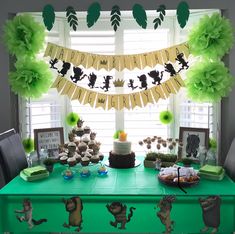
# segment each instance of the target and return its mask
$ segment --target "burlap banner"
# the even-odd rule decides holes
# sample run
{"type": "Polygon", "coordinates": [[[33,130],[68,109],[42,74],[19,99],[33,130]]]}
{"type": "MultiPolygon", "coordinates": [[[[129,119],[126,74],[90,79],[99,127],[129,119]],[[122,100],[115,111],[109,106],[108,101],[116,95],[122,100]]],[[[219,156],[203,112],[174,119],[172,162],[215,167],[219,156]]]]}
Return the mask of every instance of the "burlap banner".
{"type": "Polygon", "coordinates": [[[176,94],[180,88],[185,86],[183,81],[180,75],[176,75],[164,82],[160,85],[157,85],[149,89],[138,92],[135,92],[127,94],[112,94],[102,93],[87,89],[76,84],[61,76],[58,76],[54,82],[51,88],[56,88],[58,92],[62,95],[66,95],[72,100],[78,100],[82,104],[88,104],[92,107],[98,108],[99,106],[105,110],[109,110],[113,108],[117,110],[120,110],[124,108],[129,109],[133,109],[138,106],[139,107],[143,107],[150,103],[157,103],[160,98],[164,99],[168,98],[170,94],[176,94]]]}
{"type": "Polygon", "coordinates": [[[108,71],[115,69],[118,71],[121,71],[126,68],[127,69],[132,70],[136,68],[142,69],[146,67],[154,68],[158,64],[163,65],[168,62],[175,63],[176,59],[179,54],[183,54],[186,59],[189,55],[189,48],[187,43],[184,43],[167,48],[161,50],[138,54],[126,55],[101,55],[84,52],[79,51],[66,48],[52,43],[48,43],[45,52],[44,57],[48,56],[52,59],[56,59],[70,63],[71,63],[75,66],[82,66],[87,69],[92,67],[97,70],[99,70],[103,68],[108,71]]]}

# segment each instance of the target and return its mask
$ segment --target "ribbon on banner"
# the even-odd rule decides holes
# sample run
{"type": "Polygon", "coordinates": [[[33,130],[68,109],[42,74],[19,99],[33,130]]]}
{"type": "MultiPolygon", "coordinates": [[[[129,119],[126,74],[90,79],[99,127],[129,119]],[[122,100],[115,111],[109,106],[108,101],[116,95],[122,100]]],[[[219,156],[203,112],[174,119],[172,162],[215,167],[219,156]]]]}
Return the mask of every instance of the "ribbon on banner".
{"type": "Polygon", "coordinates": [[[82,104],[88,104],[92,107],[98,108],[100,107],[105,110],[109,110],[113,108],[117,110],[125,109],[133,109],[138,106],[139,107],[145,107],[149,103],[157,103],[159,99],[164,99],[168,98],[170,94],[176,94],[180,88],[185,86],[184,82],[179,74],[177,74],[161,84],[145,90],[137,92],[133,92],[128,94],[112,94],[102,93],[90,90],[83,87],[79,86],[71,81],[61,76],[58,76],[50,88],[56,88],[58,92],[62,95],[66,95],[72,100],[78,100],[82,104]]]}
{"type": "Polygon", "coordinates": [[[48,56],[52,59],[57,59],[66,62],[71,63],[75,66],[82,66],[87,69],[92,67],[97,70],[104,69],[108,71],[115,69],[118,71],[121,71],[126,68],[127,69],[132,70],[136,68],[142,69],[146,67],[154,68],[158,64],[163,65],[168,62],[175,63],[178,55],[183,54],[186,59],[189,55],[189,47],[187,42],[170,47],[160,50],[150,52],[146,53],[127,55],[102,55],[84,52],[79,51],[66,48],[52,43],[48,43],[44,54],[44,58],[48,56]]]}

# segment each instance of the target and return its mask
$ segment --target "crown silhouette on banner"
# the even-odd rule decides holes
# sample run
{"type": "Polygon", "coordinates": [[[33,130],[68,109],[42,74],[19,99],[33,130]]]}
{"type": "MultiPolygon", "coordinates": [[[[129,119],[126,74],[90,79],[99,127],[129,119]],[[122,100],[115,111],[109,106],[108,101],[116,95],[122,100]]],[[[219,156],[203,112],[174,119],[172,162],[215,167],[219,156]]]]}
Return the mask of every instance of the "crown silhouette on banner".
{"type": "Polygon", "coordinates": [[[98,103],[104,104],[105,103],[105,99],[99,98],[98,99],[98,103]]]}
{"type": "Polygon", "coordinates": [[[107,60],[101,60],[100,63],[102,65],[107,65],[107,60]]]}
{"type": "Polygon", "coordinates": [[[124,85],[124,80],[123,80],[118,79],[113,82],[113,83],[115,87],[123,87],[124,85]]]}

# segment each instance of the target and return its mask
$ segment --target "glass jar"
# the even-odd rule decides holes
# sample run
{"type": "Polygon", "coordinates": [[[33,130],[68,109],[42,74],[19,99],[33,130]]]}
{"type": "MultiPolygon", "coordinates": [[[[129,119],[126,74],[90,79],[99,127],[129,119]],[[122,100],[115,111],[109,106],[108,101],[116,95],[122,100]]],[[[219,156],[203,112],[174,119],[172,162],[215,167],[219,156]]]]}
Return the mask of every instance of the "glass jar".
{"type": "Polygon", "coordinates": [[[198,157],[200,164],[201,167],[205,165],[206,164],[207,152],[205,147],[204,146],[200,146],[199,149],[198,157]]]}
{"type": "Polygon", "coordinates": [[[211,165],[216,165],[217,164],[216,159],[216,155],[215,151],[209,149],[207,152],[206,163],[206,164],[211,165]]]}

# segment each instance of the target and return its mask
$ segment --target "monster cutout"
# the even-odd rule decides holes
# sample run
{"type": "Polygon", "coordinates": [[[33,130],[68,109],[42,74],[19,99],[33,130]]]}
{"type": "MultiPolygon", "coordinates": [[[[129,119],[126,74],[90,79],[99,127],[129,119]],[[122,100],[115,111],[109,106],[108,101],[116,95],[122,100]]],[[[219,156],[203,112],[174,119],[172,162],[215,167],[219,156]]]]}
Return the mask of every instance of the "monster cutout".
{"type": "Polygon", "coordinates": [[[23,214],[23,216],[16,215],[16,217],[20,222],[24,221],[28,223],[28,226],[30,229],[34,227],[34,225],[39,225],[43,223],[43,222],[47,222],[47,219],[43,219],[37,220],[33,219],[33,215],[32,210],[33,212],[32,204],[30,200],[31,199],[24,199],[23,202],[23,209],[21,210],[15,210],[15,213],[23,214]]]}
{"type": "Polygon", "coordinates": [[[195,159],[197,155],[200,142],[200,140],[199,135],[189,134],[188,135],[187,139],[186,152],[186,156],[191,158],[192,154],[195,159]]]}
{"type": "Polygon", "coordinates": [[[185,68],[186,68],[187,71],[188,67],[189,69],[188,62],[185,61],[183,57],[184,55],[185,54],[182,53],[178,54],[176,59],[174,59],[180,63],[178,64],[182,66],[181,67],[178,72],[179,72],[185,68]]]}
{"type": "Polygon", "coordinates": [[[115,220],[114,222],[112,221],[110,221],[110,224],[116,228],[119,222],[121,224],[119,228],[120,229],[125,229],[126,227],[125,228],[126,223],[128,223],[133,215],[133,210],[137,209],[131,206],[129,210],[130,212],[127,217],[126,211],[127,213],[127,206],[122,204],[123,203],[117,202],[113,202],[109,205],[108,203],[106,206],[109,212],[114,216],[115,220]]]}
{"type": "Polygon", "coordinates": [[[203,219],[205,226],[201,231],[202,232],[207,232],[209,228],[213,228],[211,232],[211,234],[215,234],[218,230],[220,223],[220,210],[221,200],[219,196],[209,196],[205,199],[199,198],[199,202],[201,206],[203,215],[203,219]]]}
{"type": "Polygon", "coordinates": [[[170,76],[175,76],[177,74],[172,64],[170,63],[165,63],[165,66],[164,67],[166,72],[170,73],[170,76]]]}
{"type": "Polygon", "coordinates": [[[78,83],[77,82],[82,80],[83,79],[88,75],[84,74],[83,73],[83,72],[81,68],[77,67],[73,67],[73,71],[74,73],[73,77],[71,74],[70,78],[74,83],[78,83]]]}
{"type": "Polygon", "coordinates": [[[105,89],[105,92],[109,91],[110,85],[109,87],[110,83],[110,80],[114,77],[110,76],[104,76],[104,83],[103,81],[104,86],[99,88],[104,89],[105,89]]]}
{"type": "Polygon", "coordinates": [[[163,77],[163,71],[161,71],[161,76],[159,76],[159,71],[153,70],[154,71],[150,71],[148,74],[150,77],[154,79],[155,80],[151,83],[154,84],[158,83],[159,86],[161,83],[161,81],[163,77]]]}
{"type": "Polygon", "coordinates": [[[49,67],[57,70],[58,68],[54,66],[57,62],[58,64],[58,60],[56,57],[55,59],[51,59],[49,62],[49,63],[51,66],[49,67]]]}
{"type": "Polygon", "coordinates": [[[62,199],[63,203],[64,201],[66,211],[69,213],[69,221],[67,225],[66,221],[63,225],[64,227],[69,228],[70,228],[70,226],[74,227],[78,227],[74,230],[79,232],[82,228],[81,226],[82,222],[82,210],[83,208],[81,199],[78,197],[72,197],[72,198],[65,200],[67,199],[62,199]]]}
{"type": "Polygon", "coordinates": [[[62,69],[59,71],[57,72],[63,76],[61,77],[64,77],[70,68],[71,64],[67,62],[65,62],[63,61],[62,69]]]}
{"type": "Polygon", "coordinates": [[[128,87],[132,89],[133,90],[137,88],[139,86],[134,86],[134,80],[133,79],[129,79],[128,87]]]}
{"type": "Polygon", "coordinates": [[[164,226],[165,224],[165,229],[166,229],[164,233],[166,234],[170,234],[173,229],[174,220],[173,222],[170,217],[170,213],[172,208],[172,203],[176,200],[175,196],[169,195],[170,196],[165,196],[161,199],[157,205],[160,209],[160,211],[158,211],[156,215],[157,215],[164,226]]]}
{"type": "Polygon", "coordinates": [[[96,82],[97,76],[97,74],[96,76],[93,72],[91,73],[90,74],[88,78],[89,82],[88,85],[90,88],[94,88],[96,82]]]}
{"type": "Polygon", "coordinates": [[[144,74],[140,76],[136,76],[138,77],[140,82],[141,82],[141,87],[139,87],[140,89],[145,88],[143,89],[147,90],[147,78],[145,74],[144,74]]]}

